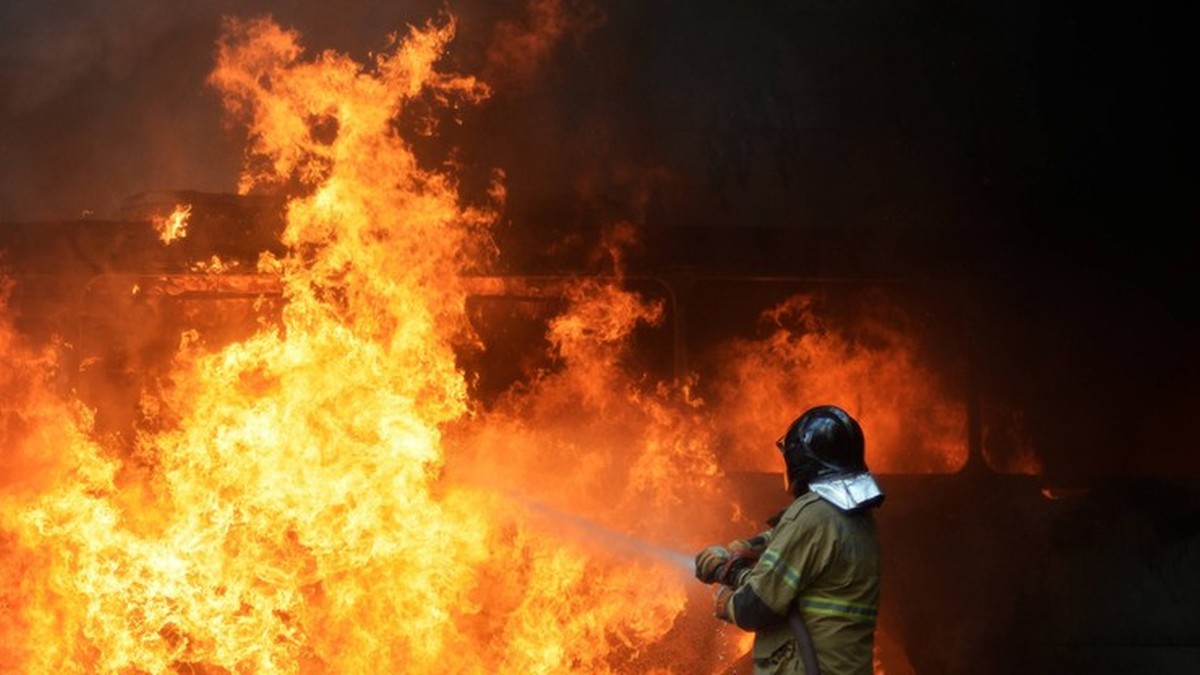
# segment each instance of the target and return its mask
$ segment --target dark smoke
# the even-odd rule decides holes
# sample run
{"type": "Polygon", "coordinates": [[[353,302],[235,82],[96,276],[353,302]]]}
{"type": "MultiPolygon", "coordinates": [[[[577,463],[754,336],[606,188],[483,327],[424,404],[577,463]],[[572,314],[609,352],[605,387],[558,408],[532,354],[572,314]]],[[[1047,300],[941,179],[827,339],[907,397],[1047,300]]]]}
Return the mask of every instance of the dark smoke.
{"type": "Polygon", "coordinates": [[[0,221],[65,218],[110,212],[129,194],[146,189],[192,185],[206,189],[227,189],[236,170],[236,155],[216,124],[216,100],[200,87],[208,56],[212,23],[206,3],[147,4],[127,0],[42,2],[20,0],[3,4],[0,13],[0,221]]]}
{"type": "Polygon", "coordinates": [[[385,45],[388,35],[428,21],[447,9],[460,18],[459,38],[453,58],[463,61],[455,67],[514,81],[531,79],[561,39],[582,38],[588,31],[579,24],[580,3],[549,1],[495,3],[418,1],[399,3],[371,0],[343,3],[293,3],[190,0],[168,3],[146,3],[133,0],[15,0],[0,4],[0,222],[111,217],[132,194],[157,190],[235,191],[244,141],[222,122],[220,101],[204,80],[212,68],[222,15],[271,15],[282,25],[299,30],[309,51],[329,49],[347,52],[361,58],[385,45]]]}

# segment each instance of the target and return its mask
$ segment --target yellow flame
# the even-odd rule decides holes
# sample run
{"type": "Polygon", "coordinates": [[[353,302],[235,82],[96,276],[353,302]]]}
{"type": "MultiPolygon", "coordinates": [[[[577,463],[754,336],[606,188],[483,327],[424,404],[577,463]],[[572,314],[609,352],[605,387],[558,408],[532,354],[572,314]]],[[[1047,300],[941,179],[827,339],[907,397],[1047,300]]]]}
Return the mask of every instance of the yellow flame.
{"type": "MultiPolygon", "coordinates": [[[[330,51],[306,61],[295,34],[260,19],[228,21],[211,80],[250,131],[252,160],[241,182],[245,190],[288,184],[301,186],[288,205],[283,257],[263,256],[259,271],[279,275],[285,300],[279,324],[212,353],[185,333],[168,378],[143,394],[155,420],[142,426],[131,453],[91,440],[85,411],[74,405],[13,401],[42,411],[17,454],[28,489],[5,490],[2,517],[8,615],[2,661],[29,672],[174,671],[192,668],[242,672],[653,672],[636,664],[682,612],[690,580],[675,567],[626,557],[550,519],[534,517],[512,490],[560,474],[544,465],[503,485],[447,482],[443,429],[456,420],[472,429],[463,442],[487,442],[486,429],[471,425],[465,378],[455,365],[455,341],[470,339],[460,272],[488,254],[490,212],[458,206],[454,177],[422,169],[395,125],[399,113],[416,97],[479,99],[487,90],[473,79],[440,74],[432,67],[453,34],[453,21],[412,30],[366,68],[330,51]]],[[[657,403],[652,393],[607,377],[620,390],[621,430],[591,441],[573,488],[591,490],[589,475],[632,485],[619,510],[605,509],[602,491],[588,495],[597,517],[616,527],[690,449],[677,423],[673,431],[638,430],[690,402],[657,403]],[[602,467],[604,447],[627,442],[637,447],[630,467],[602,467]]],[[[583,411],[609,407],[589,380],[617,357],[628,326],[660,312],[612,289],[598,287],[596,299],[576,298],[580,318],[565,316],[554,325],[554,342],[579,373],[544,384],[592,393],[583,411]],[[583,324],[606,317],[605,306],[629,312],[591,328],[583,324]]],[[[561,437],[538,430],[536,448],[553,451],[561,437]]],[[[670,511],[645,520],[644,532],[663,532],[670,511]]],[[[529,436],[528,425],[516,424],[504,447],[529,436]]],[[[657,501],[677,507],[685,481],[657,501]]],[[[486,448],[461,445],[461,455],[484,455],[486,448]]]]}
{"type": "Polygon", "coordinates": [[[228,273],[236,270],[239,265],[236,261],[230,262],[225,261],[216,255],[211,255],[208,260],[197,261],[188,266],[191,271],[204,274],[219,274],[228,273]]]}
{"type": "MultiPolygon", "coordinates": [[[[749,637],[741,634],[699,650],[716,628],[707,610],[698,634],[680,622],[693,593],[705,594],[672,550],[694,551],[728,528],[751,529],[723,483],[716,438],[727,431],[695,394],[695,381],[656,382],[631,361],[634,329],[661,323],[665,309],[610,280],[582,279],[568,288],[565,308],[546,328],[557,368],[534,374],[486,408],[470,399],[455,347],[478,343],[467,318],[464,273],[495,255],[488,230],[505,191],[497,182],[488,207],[463,207],[454,175],[424,168],[399,127],[419,99],[445,105],[481,100],[489,89],[471,77],[440,73],[436,67],[455,30],[447,17],[398,35],[367,65],[330,51],[307,56],[297,35],[264,18],[226,21],[211,79],[232,118],[248,128],[250,159],[240,181],[242,191],[291,189],[281,255],[262,254],[257,271],[278,277],[283,301],[278,321],[231,345],[206,345],[194,331],[181,333],[170,368],[143,391],[136,437],[128,445],[96,432],[91,411],[61,390],[54,350],[33,351],[0,321],[1,422],[0,535],[0,672],[483,673],[691,673],[745,651],[749,637]],[[730,505],[697,514],[696,505],[730,505]]],[[[887,371],[892,385],[919,371],[783,328],[759,346],[745,348],[742,374],[765,372],[803,352],[820,367],[849,363],[859,378],[887,371]]],[[[633,234],[621,225],[608,242],[615,269],[633,234]]],[[[756,436],[797,411],[777,402],[754,432],[756,436]]],[[[197,271],[227,272],[216,256],[197,271]]],[[[749,408],[768,401],[751,393],[749,408]]]]}
{"type": "Polygon", "coordinates": [[[171,214],[164,217],[155,217],[152,221],[161,241],[165,244],[169,244],[178,239],[185,237],[187,233],[187,226],[193,207],[189,204],[177,204],[171,214]]]}

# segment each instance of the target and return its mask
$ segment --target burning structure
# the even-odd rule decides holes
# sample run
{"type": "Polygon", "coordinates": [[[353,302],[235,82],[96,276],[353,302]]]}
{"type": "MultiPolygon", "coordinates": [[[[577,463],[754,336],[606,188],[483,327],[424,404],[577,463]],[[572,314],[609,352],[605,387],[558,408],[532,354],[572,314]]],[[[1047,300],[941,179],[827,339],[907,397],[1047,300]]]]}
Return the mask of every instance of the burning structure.
{"type": "MultiPolygon", "coordinates": [[[[986,388],[970,289],[868,263],[829,231],[759,236],[754,250],[822,251],[797,261],[761,256],[748,271],[712,232],[644,231],[624,220],[609,221],[570,266],[547,268],[511,249],[524,241],[503,231],[507,175],[489,169],[468,174],[432,140],[458,113],[490,96],[488,81],[444,69],[456,22],[447,15],[395,36],[365,63],[335,51],[309,53],[298,35],[267,18],[227,21],[208,80],[249,140],[238,195],[183,192],[141,194],[110,220],[6,224],[6,320],[0,324],[4,417],[0,491],[0,669],[17,672],[456,672],[716,673],[744,668],[745,636],[717,629],[688,564],[700,546],[753,529],[784,500],[771,441],[800,409],[834,399],[861,418],[868,441],[867,460],[891,496],[881,517],[887,557],[878,672],[987,672],[1087,662],[1097,629],[1074,612],[1138,605],[1137,593],[1098,603],[1079,580],[1111,570],[1079,564],[1094,541],[1060,542],[1072,519],[1086,519],[1090,486],[1054,481],[1019,402],[986,388]],[[961,620],[963,598],[972,598],[979,621],[961,620]],[[720,264],[695,252],[707,247],[730,257],[720,264]],[[1050,597],[1057,612],[1030,609],[1050,597]]],[[[1155,576],[1137,563],[1121,570],[1129,584],[1184,583],[1171,565],[1195,559],[1194,537],[1164,536],[1155,576]]],[[[1125,632],[1137,658],[1188,659],[1157,648],[1154,635],[1125,632]]],[[[1182,485],[1157,501],[1193,514],[1195,492],[1182,485]]],[[[1195,596],[1173,586],[1154,598],[1181,612],[1195,596]]],[[[1195,646],[1195,636],[1181,629],[1170,640],[1195,646]]]]}

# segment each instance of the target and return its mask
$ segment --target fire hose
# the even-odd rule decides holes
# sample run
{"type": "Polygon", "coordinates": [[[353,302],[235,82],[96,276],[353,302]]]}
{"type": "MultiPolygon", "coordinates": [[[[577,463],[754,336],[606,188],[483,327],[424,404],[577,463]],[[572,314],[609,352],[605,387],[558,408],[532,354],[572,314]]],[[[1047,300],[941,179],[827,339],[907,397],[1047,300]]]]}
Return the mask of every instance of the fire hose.
{"type": "Polygon", "coordinates": [[[795,606],[789,613],[787,618],[788,624],[796,640],[806,675],[820,675],[819,665],[817,661],[815,649],[811,636],[801,616],[799,607],[795,606]]]}

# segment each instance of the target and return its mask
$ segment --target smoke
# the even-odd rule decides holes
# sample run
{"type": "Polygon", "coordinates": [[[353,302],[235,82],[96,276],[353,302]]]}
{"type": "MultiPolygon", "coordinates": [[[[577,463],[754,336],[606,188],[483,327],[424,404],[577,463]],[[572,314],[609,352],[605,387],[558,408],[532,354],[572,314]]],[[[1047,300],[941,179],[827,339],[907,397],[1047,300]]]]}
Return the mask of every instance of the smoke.
{"type": "MultiPolygon", "coordinates": [[[[70,0],[52,3],[18,0],[0,6],[0,222],[114,216],[130,195],[157,190],[235,191],[244,140],[220,122],[218,95],[205,84],[223,17],[267,16],[305,36],[305,43],[363,59],[385,47],[383,36],[446,10],[458,18],[458,37],[447,57],[455,71],[476,73],[497,92],[494,100],[459,131],[441,130],[443,142],[462,143],[461,164],[470,167],[505,167],[512,179],[513,207],[531,227],[587,231],[600,222],[702,222],[713,203],[695,198],[710,180],[705,165],[713,143],[736,142],[739,130],[712,124],[750,81],[779,79],[777,69],[759,67],[766,40],[718,17],[707,27],[694,15],[637,3],[597,3],[592,0],[414,1],[402,3],[362,0],[336,4],[217,0],[146,4],[127,0],[70,0]],[[713,49],[747,64],[726,78],[714,62],[713,49]]],[[[750,109],[774,109],[769,101],[741,101],[750,109]]],[[[761,210],[759,199],[745,205],[761,210]]]]}
{"type": "Polygon", "coordinates": [[[0,59],[4,64],[6,95],[0,104],[6,114],[27,113],[57,98],[86,79],[99,76],[119,80],[128,78],[156,41],[173,26],[191,20],[194,11],[185,3],[170,6],[142,3],[135,0],[116,0],[102,3],[73,1],[50,3],[20,0],[4,4],[0,11],[4,25],[9,27],[0,48],[0,59]]]}
{"type": "Polygon", "coordinates": [[[0,221],[103,216],[117,209],[125,197],[149,189],[183,187],[216,190],[230,184],[221,176],[236,166],[236,151],[223,145],[210,95],[198,86],[211,59],[212,14],[222,3],[140,3],[133,0],[106,2],[83,0],[49,3],[20,0],[0,6],[0,165],[0,221]]]}
{"type": "Polygon", "coordinates": [[[577,42],[605,21],[602,11],[585,1],[547,0],[528,0],[527,15],[523,20],[503,20],[496,25],[492,42],[487,50],[488,66],[485,76],[490,80],[505,80],[516,83],[527,82],[532,79],[550,58],[553,51],[565,37],[572,37],[577,42]]]}
{"type": "Polygon", "coordinates": [[[215,46],[224,17],[270,16],[285,28],[298,30],[310,44],[364,58],[386,47],[386,33],[419,24],[443,10],[459,17],[459,38],[450,57],[459,71],[479,73],[508,84],[527,83],[551,57],[555,45],[568,38],[579,40],[599,23],[598,14],[584,3],[556,0],[486,3],[475,0],[447,3],[425,0],[401,3],[361,0],[329,6],[324,3],[275,3],[264,0],[185,0],[169,3],[144,3],[133,0],[66,0],[50,3],[29,0],[0,3],[0,222],[114,217],[130,196],[150,190],[236,191],[244,139],[221,121],[219,95],[204,82],[215,61],[215,46]]]}

